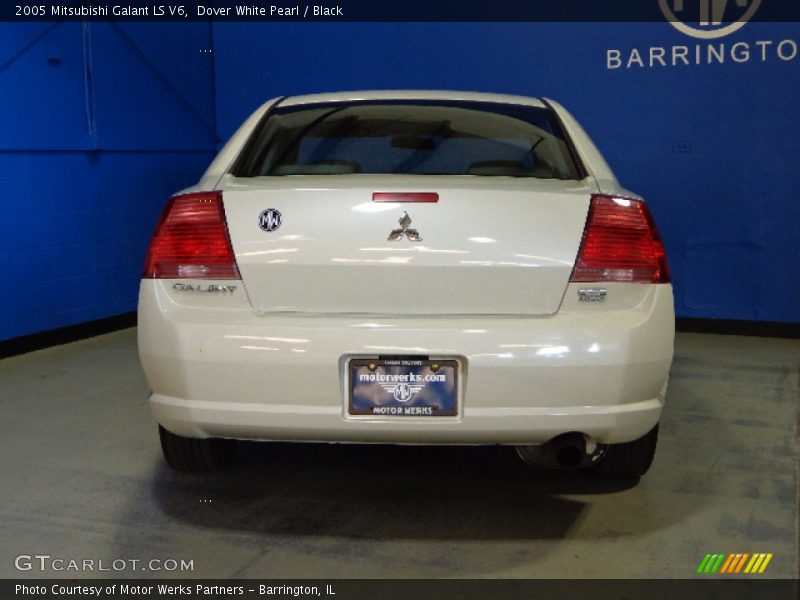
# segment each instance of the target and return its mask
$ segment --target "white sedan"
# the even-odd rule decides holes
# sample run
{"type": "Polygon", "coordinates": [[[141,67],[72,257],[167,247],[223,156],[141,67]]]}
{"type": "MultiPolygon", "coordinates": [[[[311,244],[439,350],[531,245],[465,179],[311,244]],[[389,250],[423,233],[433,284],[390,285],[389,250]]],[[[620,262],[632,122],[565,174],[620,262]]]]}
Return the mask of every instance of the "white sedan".
{"type": "Polygon", "coordinates": [[[171,198],[158,224],[147,257],[139,298],[139,353],[152,393],[150,400],[167,462],[179,470],[206,471],[225,464],[234,440],[514,445],[528,463],[566,467],[587,467],[605,477],[639,477],[652,463],[673,353],[674,317],[672,289],[663,246],[643,199],[621,187],[589,137],[567,111],[553,100],[481,93],[392,91],[342,93],[279,98],[262,105],[237,131],[196,185],[171,198]]]}

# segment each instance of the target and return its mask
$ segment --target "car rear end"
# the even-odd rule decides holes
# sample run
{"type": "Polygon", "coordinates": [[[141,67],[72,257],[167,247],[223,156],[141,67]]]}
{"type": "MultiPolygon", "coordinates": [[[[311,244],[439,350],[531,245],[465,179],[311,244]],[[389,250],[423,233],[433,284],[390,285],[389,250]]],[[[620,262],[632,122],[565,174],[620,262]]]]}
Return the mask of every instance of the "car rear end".
{"type": "Polygon", "coordinates": [[[243,126],[198,186],[172,199],[155,233],[140,290],[139,345],[156,419],[167,433],[183,439],[235,439],[446,444],[544,444],[565,435],[582,436],[586,456],[599,446],[630,443],[653,431],[661,415],[672,353],[674,322],[671,286],[661,241],[645,203],[620,188],[585,134],[560,106],[533,99],[479,95],[459,96],[423,93],[288,98],[266,106],[243,126]]]}

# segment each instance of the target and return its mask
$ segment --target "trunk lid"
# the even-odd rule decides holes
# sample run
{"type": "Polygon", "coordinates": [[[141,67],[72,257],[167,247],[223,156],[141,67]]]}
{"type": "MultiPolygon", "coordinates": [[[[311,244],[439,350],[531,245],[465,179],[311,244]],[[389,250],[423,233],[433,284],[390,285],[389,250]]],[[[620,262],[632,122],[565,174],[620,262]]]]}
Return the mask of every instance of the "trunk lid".
{"type": "Polygon", "coordinates": [[[245,288],[254,309],[260,312],[290,312],[407,315],[547,315],[557,312],[566,289],[582,237],[591,194],[589,182],[500,177],[385,175],[329,175],[240,178],[225,179],[220,187],[232,243],[245,288]],[[372,202],[373,192],[436,192],[439,202],[415,203],[372,202]],[[422,241],[410,241],[406,235],[394,241],[387,240],[393,230],[401,229],[400,219],[405,211],[411,217],[409,228],[417,231],[422,241]],[[271,208],[281,213],[277,229],[274,212],[269,215],[268,232],[260,226],[260,215],[271,208]]]}

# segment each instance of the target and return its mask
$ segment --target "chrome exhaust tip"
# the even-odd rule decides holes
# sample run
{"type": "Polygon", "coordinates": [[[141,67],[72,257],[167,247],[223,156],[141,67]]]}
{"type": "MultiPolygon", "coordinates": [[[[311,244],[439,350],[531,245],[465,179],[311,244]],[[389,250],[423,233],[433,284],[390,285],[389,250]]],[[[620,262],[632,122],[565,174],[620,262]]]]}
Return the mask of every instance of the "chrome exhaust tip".
{"type": "Polygon", "coordinates": [[[521,445],[516,447],[518,456],[529,465],[541,468],[550,468],[567,470],[581,468],[591,465],[602,455],[603,447],[597,444],[595,440],[584,434],[577,432],[568,432],[555,437],[541,445],[521,445]]]}

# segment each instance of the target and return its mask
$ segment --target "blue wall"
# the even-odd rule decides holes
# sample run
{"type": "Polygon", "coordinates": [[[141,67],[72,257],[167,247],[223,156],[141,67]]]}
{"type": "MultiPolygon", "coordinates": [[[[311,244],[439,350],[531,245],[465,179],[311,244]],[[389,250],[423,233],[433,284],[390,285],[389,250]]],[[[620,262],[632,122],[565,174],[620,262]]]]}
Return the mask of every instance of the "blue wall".
{"type": "Polygon", "coordinates": [[[756,40],[800,39],[799,25],[752,23],[720,42],[751,44],[751,61],[669,67],[607,69],[606,50],[640,48],[703,44],[666,24],[305,24],[231,23],[143,24],[0,24],[0,179],[4,217],[0,222],[0,258],[15,292],[0,297],[0,340],[134,310],[143,255],[166,196],[197,179],[219,145],[258,104],[275,95],[367,88],[450,88],[551,96],[565,104],[593,136],[624,184],[648,198],[669,251],[679,316],[800,322],[799,205],[793,184],[800,154],[800,58],[783,61],[771,49],[763,62],[756,40]]]}
{"type": "MultiPolygon", "coordinates": [[[[226,23],[214,25],[219,133],[226,138],[249,112],[268,97],[323,91],[381,88],[461,89],[551,96],[567,106],[595,139],[623,184],[648,199],[666,244],[672,269],[678,316],[800,322],[800,206],[795,189],[800,153],[800,57],[781,61],[772,45],[764,62],[757,41],[790,39],[800,44],[799,24],[750,23],[736,33],[714,43],[750,43],[751,60],[738,64],[728,55],[723,64],[607,69],[606,50],[617,49],[625,56],[631,48],[689,46],[692,58],[698,41],[663,23],[597,24],[274,24],[226,23]]],[[[791,46],[784,46],[784,56],[791,55],[791,46]]]]}
{"type": "Polygon", "coordinates": [[[13,292],[0,295],[0,340],[123,313],[134,310],[144,254],[157,217],[168,195],[196,180],[212,157],[216,146],[211,53],[201,51],[210,47],[211,29],[208,24],[167,25],[153,24],[5,24],[0,25],[0,183],[3,191],[0,227],[0,258],[5,280],[13,292]]]}

